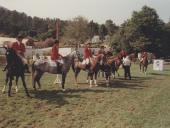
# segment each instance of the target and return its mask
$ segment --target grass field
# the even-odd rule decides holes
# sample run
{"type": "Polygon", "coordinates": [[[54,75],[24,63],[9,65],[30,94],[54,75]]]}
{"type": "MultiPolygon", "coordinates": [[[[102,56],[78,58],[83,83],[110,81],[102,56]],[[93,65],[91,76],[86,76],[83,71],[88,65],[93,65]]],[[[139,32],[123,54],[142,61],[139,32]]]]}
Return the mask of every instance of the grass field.
{"type": "MultiPolygon", "coordinates": [[[[147,76],[141,73],[136,65],[132,65],[132,80],[124,80],[120,77],[112,80],[111,87],[106,87],[103,78],[99,78],[99,87],[94,87],[90,90],[89,87],[85,82],[85,73],[82,72],[79,78],[79,88],[75,88],[74,81],[72,70],[68,75],[66,85],[67,90],[64,93],[60,91],[61,89],[56,85],[52,85],[55,75],[45,74],[41,81],[42,85],[42,89],[36,92],[32,90],[31,79],[28,75],[26,79],[30,93],[33,98],[27,98],[25,95],[21,84],[19,84],[19,93],[16,94],[13,86],[12,97],[7,97],[7,94],[0,93],[0,128],[170,128],[170,66],[165,66],[165,70],[161,72],[152,71],[152,66],[150,65],[147,76]]],[[[1,90],[4,83],[4,75],[0,70],[0,88],[1,90]]],[[[121,68],[120,73],[122,77],[123,74],[121,68]]]]}

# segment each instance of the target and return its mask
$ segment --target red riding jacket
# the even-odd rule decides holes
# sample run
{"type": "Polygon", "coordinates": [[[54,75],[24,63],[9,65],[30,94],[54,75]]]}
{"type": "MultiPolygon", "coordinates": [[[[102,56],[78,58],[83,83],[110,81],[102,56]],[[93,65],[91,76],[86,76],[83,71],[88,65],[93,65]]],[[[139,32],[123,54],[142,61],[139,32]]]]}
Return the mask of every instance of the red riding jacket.
{"type": "Polygon", "coordinates": [[[51,53],[51,60],[56,60],[60,58],[58,57],[62,55],[59,54],[59,46],[55,44],[56,45],[53,45],[51,53]]]}
{"type": "Polygon", "coordinates": [[[84,58],[86,59],[92,57],[92,53],[91,49],[86,47],[84,50],[84,58]]]}
{"type": "Polygon", "coordinates": [[[25,51],[25,45],[22,43],[15,42],[13,43],[11,48],[15,50],[16,53],[21,52],[19,53],[24,55],[25,51]]]}

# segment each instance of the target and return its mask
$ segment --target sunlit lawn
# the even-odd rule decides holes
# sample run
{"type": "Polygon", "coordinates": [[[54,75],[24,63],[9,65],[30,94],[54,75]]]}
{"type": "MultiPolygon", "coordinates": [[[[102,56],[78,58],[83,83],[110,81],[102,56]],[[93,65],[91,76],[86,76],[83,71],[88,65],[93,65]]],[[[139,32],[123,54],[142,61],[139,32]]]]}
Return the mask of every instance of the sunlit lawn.
{"type": "MultiPolygon", "coordinates": [[[[79,77],[79,87],[77,88],[74,83],[74,79],[73,74],[71,70],[67,78],[66,85],[66,92],[60,92],[61,88],[57,85],[52,85],[56,75],[45,74],[42,79],[42,89],[36,92],[32,88],[31,81],[31,77],[29,76],[26,77],[27,86],[32,97],[31,99],[26,97],[22,87],[22,83],[19,83],[19,93],[15,93],[14,86],[12,92],[12,98],[7,97],[7,94],[0,94],[0,128],[83,128],[152,128],[169,128],[170,126],[170,66],[165,66],[165,70],[162,72],[153,71],[151,65],[150,65],[147,76],[140,72],[137,66],[133,64],[132,69],[132,75],[133,77],[131,81],[123,79],[123,72],[121,68],[120,71],[121,77],[112,80],[110,87],[106,87],[105,83],[104,78],[99,77],[99,87],[94,87],[91,89],[87,83],[86,85],[86,73],[82,72],[79,77]]],[[[0,89],[2,89],[4,82],[4,78],[5,74],[0,70],[0,89]]]]}

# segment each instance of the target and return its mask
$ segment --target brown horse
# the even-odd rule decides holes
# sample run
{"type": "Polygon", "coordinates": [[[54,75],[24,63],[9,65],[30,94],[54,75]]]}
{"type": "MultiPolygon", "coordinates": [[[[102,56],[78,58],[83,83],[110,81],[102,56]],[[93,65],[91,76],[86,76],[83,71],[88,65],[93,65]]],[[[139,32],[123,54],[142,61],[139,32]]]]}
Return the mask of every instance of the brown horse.
{"type": "Polygon", "coordinates": [[[118,71],[120,67],[122,64],[122,58],[123,58],[120,54],[116,56],[113,56],[107,57],[107,62],[110,66],[111,65],[112,68],[111,69],[114,79],[117,72],[119,78],[119,76],[120,76],[118,71]]]}
{"type": "Polygon", "coordinates": [[[80,73],[81,70],[87,71],[87,83],[89,78],[90,78],[90,89],[92,86],[93,79],[94,81],[95,86],[99,86],[97,84],[97,75],[100,69],[99,62],[102,57],[103,56],[99,55],[95,57],[92,57],[90,63],[90,64],[84,67],[82,65],[81,61],[79,59],[75,60],[73,65],[72,66],[73,71],[74,71],[75,76],[75,80],[77,87],[78,85],[77,78],[79,73],[80,73]]]}
{"type": "Polygon", "coordinates": [[[143,57],[142,61],[139,63],[140,67],[140,72],[142,69],[143,74],[144,72],[146,76],[147,68],[149,63],[148,62],[148,57],[146,56],[144,57],[143,57]]]}

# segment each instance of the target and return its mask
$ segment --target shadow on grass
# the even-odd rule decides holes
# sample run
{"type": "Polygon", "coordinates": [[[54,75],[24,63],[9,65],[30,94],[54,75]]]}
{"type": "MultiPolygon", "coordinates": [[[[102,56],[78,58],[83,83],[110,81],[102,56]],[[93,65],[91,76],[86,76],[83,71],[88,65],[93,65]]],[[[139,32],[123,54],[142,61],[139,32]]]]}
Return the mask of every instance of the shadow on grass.
{"type": "Polygon", "coordinates": [[[65,92],[60,91],[56,90],[39,90],[35,91],[31,91],[31,93],[34,95],[33,98],[41,100],[44,100],[48,102],[46,103],[55,104],[59,106],[59,107],[63,106],[67,104],[69,104],[69,101],[68,103],[67,98],[75,98],[80,99],[81,97],[80,95],[68,94],[65,92]]]}
{"type": "Polygon", "coordinates": [[[82,97],[78,94],[74,94],[77,93],[85,93],[87,92],[102,93],[110,90],[107,90],[95,88],[90,89],[86,88],[77,88],[73,89],[68,89],[64,92],[63,92],[60,90],[44,90],[30,91],[30,92],[33,96],[33,98],[41,100],[44,100],[51,104],[56,104],[60,107],[65,105],[70,103],[68,102],[69,100],[67,102],[67,99],[72,98],[76,98],[77,100],[82,98],[84,97],[82,97]]]}
{"type": "MultiPolygon", "coordinates": [[[[145,77],[147,78],[143,77],[132,77],[132,79],[130,80],[127,79],[126,81],[124,78],[115,79],[110,81],[110,86],[108,87],[113,88],[123,88],[132,89],[136,89],[136,90],[145,88],[148,86],[143,85],[143,83],[144,81],[152,79],[152,77],[145,77]]],[[[102,87],[106,87],[106,83],[107,82],[103,81],[98,84],[98,85],[102,87]]]]}

